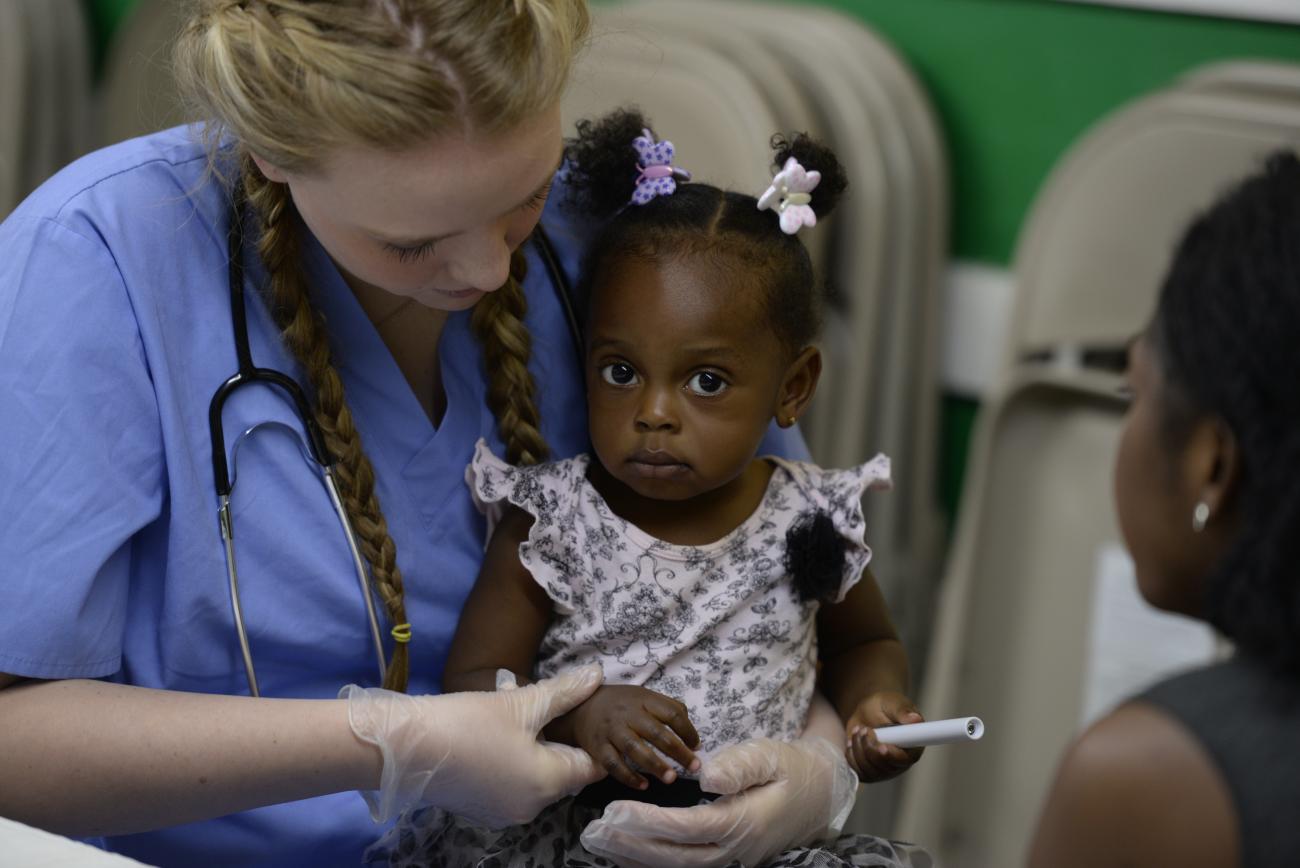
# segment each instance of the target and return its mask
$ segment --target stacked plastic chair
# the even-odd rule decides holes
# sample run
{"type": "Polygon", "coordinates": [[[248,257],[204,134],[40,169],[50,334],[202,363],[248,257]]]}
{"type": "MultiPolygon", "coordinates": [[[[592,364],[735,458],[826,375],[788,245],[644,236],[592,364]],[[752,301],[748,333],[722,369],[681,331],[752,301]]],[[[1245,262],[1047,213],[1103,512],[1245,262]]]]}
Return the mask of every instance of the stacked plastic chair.
{"type": "Polygon", "coordinates": [[[88,27],[80,0],[8,0],[0,4],[0,218],[8,214],[13,207],[56,170],[90,148],[90,97],[91,77],[88,27]]]}
{"type": "Polygon", "coordinates": [[[1258,169],[1267,153],[1300,143],[1300,68],[1246,63],[1210,66],[1105,118],[1060,160],[1035,202],[1015,252],[1016,312],[1000,386],[977,420],[966,487],[941,597],[921,703],[929,717],[980,714],[988,729],[978,745],[932,750],[907,777],[897,834],[926,844],[948,868],[1021,864],[1059,758],[1080,728],[1089,663],[1092,598],[1101,554],[1120,545],[1111,498],[1111,476],[1125,405],[1117,396],[1118,368],[1128,341],[1145,326],[1174,246],[1191,219],[1238,179],[1258,169]]]}

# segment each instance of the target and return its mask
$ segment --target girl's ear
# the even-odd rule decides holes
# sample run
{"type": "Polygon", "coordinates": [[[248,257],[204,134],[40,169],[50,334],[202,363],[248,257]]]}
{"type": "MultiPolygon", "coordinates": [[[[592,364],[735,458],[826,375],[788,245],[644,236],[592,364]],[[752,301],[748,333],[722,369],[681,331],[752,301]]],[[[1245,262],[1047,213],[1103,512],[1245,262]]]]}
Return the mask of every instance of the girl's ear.
{"type": "Polygon", "coordinates": [[[250,156],[262,174],[271,182],[282,184],[287,183],[288,177],[286,173],[278,167],[253,152],[250,156]]]}
{"type": "Polygon", "coordinates": [[[822,367],[820,351],[814,346],[808,346],[788,366],[779,391],[777,404],[773,412],[779,427],[786,428],[793,426],[806,409],[815,393],[822,367]]]}

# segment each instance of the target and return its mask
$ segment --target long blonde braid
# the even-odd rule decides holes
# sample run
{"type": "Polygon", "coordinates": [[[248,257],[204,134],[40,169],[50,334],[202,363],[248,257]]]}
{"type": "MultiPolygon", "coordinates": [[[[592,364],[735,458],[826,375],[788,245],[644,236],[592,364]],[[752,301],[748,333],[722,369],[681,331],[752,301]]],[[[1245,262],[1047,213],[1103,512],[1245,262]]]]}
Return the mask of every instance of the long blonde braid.
{"type": "Polygon", "coordinates": [[[540,415],[534,401],[535,383],[527,367],[531,349],[531,337],[524,323],[527,305],[522,285],[526,272],[526,259],[520,251],[512,255],[509,277],[505,285],[479,302],[473,310],[471,324],[482,348],[489,380],[486,400],[497,421],[499,431],[506,448],[508,461],[513,464],[536,464],[548,457],[549,449],[540,431],[540,415]]]}
{"type": "MultiPolygon", "coordinates": [[[[269,275],[268,302],[285,343],[307,374],[315,393],[314,414],[332,458],[342,500],[361,550],[370,567],[372,583],[394,625],[406,624],[402,574],[396,562],[396,550],[376,494],[374,469],[365,452],[344,393],[343,383],[332,361],[327,331],[323,320],[313,307],[300,260],[300,242],[295,209],[286,186],[267,180],[246,155],[241,172],[245,194],[261,225],[258,253],[269,275]]],[[[405,692],[409,674],[409,653],[405,642],[395,642],[383,687],[405,692]]]]}

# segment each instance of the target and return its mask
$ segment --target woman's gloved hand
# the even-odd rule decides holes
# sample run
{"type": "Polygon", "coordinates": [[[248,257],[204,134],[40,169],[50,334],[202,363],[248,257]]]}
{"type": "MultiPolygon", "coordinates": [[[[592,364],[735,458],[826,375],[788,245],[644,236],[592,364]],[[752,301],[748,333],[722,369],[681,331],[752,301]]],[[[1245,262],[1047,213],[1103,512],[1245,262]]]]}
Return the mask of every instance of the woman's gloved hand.
{"type": "Polygon", "coordinates": [[[411,696],[377,688],[343,687],[339,697],[347,700],[350,725],[357,737],[378,747],[384,758],[379,791],[362,793],[376,822],[385,822],[416,803],[436,806],[481,825],[499,827],[527,822],[549,804],[601,778],[604,774],[584,751],[569,746],[538,742],[538,733],[553,718],[581,703],[601,684],[602,676],[599,666],[589,666],[517,689],[424,696],[411,696]]]}
{"type": "Polygon", "coordinates": [[[738,860],[745,866],[758,866],[787,849],[838,835],[856,798],[858,779],[837,747],[816,736],[790,743],[769,739],[755,739],[724,749],[703,764],[700,780],[702,790],[724,795],[710,804],[687,808],[668,808],[628,801],[615,801],[582,832],[581,841],[588,850],[628,868],[659,868],[669,866],[722,866],[738,860]]]}

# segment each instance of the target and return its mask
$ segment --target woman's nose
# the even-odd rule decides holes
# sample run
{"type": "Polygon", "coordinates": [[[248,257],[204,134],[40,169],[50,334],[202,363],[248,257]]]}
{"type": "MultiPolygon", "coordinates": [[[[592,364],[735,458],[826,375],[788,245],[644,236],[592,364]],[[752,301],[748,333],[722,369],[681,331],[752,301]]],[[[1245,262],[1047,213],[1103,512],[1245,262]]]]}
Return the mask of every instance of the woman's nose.
{"type": "Polygon", "coordinates": [[[448,272],[452,280],[458,284],[457,288],[475,289],[483,291],[495,291],[504,285],[509,276],[511,252],[504,232],[494,228],[477,234],[473,237],[461,239],[462,243],[458,245],[448,266],[448,272]]]}

